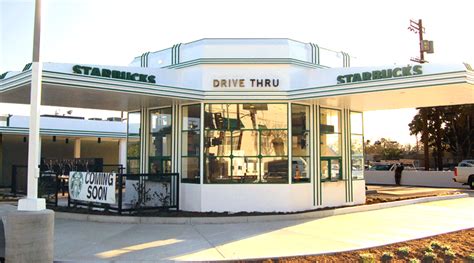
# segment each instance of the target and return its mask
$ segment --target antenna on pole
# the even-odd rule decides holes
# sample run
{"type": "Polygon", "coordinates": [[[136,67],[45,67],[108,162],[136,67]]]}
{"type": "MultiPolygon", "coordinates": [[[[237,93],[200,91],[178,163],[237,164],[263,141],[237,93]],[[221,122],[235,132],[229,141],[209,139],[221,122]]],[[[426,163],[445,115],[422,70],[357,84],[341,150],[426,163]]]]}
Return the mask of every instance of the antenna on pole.
{"type": "Polygon", "coordinates": [[[414,62],[422,63],[426,63],[429,62],[425,60],[424,55],[425,52],[429,54],[434,53],[434,48],[433,41],[425,40],[423,38],[423,34],[425,33],[425,29],[422,24],[422,19],[419,19],[418,22],[414,21],[415,20],[410,20],[410,24],[408,28],[408,29],[416,34],[418,34],[419,38],[419,50],[420,54],[419,58],[413,58],[413,56],[410,60],[414,62]]]}

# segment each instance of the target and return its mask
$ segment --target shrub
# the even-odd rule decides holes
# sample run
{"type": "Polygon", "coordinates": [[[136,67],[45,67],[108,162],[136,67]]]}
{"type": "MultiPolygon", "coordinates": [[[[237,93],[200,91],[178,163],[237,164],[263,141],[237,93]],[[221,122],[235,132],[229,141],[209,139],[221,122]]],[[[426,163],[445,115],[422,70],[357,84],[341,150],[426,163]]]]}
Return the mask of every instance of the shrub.
{"type": "Polygon", "coordinates": [[[397,249],[397,254],[401,256],[408,256],[410,252],[410,248],[408,247],[401,247],[397,249]]]}
{"type": "Polygon", "coordinates": [[[467,256],[467,259],[469,263],[474,263],[474,253],[471,253],[471,254],[467,256]]]}
{"type": "Polygon", "coordinates": [[[375,263],[375,258],[373,254],[369,253],[365,253],[363,254],[359,254],[359,262],[364,263],[375,263]]]}
{"type": "Polygon", "coordinates": [[[423,251],[426,252],[434,252],[433,248],[430,246],[426,246],[428,247],[425,247],[423,251]]]}
{"type": "Polygon", "coordinates": [[[450,250],[445,250],[444,252],[444,256],[446,261],[450,261],[456,257],[456,253],[454,251],[450,250]]]}
{"type": "Polygon", "coordinates": [[[411,263],[420,263],[420,260],[419,260],[415,258],[411,258],[411,260],[410,258],[408,262],[411,263]]]}
{"type": "Polygon", "coordinates": [[[385,251],[382,256],[381,259],[382,262],[392,262],[390,261],[394,258],[394,254],[390,252],[385,251]]]}
{"type": "Polygon", "coordinates": [[[434,249],[440,249],[442,245],[439,241],[435,240],[431,241],[429,246],[434,249]]]}
{"type": "Polygon", "coordinates": [[[444,251],[449,250],[451,250],[451,246],[449,245],[441,245],[440,249],[444,251]]]}
{"type": "Polygon", "coordinates": [[[435,261],[437,257],[435,253],[431,252],[425,252],[423,256],[423,262],[433,262],[435,261]]]}

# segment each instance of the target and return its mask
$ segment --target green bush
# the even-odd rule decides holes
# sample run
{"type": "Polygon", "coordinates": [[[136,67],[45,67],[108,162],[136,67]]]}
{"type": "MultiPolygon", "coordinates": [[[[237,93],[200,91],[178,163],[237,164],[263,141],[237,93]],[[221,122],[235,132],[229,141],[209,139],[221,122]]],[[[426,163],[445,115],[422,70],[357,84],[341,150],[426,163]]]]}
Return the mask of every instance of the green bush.
{"type": "Polygon", "coordinates": [[[450,250],[445,250],[444,252],[444,256],[446,261],[450,261],[454,259],[456,257],[456,253],[454,251],[450,250]]]}
{"type": "Polygon", "coordinates": [[[474,253],[471,253],[471,254],[467,256],[467,259],[469,263],[474,263],[474,253]]]}
{"type": "Polygon", "coordinates": [[[423,256],[423,262],[434,262],[436,260],[437,256],[435,253],[431,252],[425,252],[423,256]]]}
{"type": "Polygon", "coordinates": [[[415,258],[411,258],[411,260],[410,258],[408,262],[411,263],[420,263],[420,260],[419,260],[415,258]]]}
{"type": "Polygon", "coordinates": [[[362,253],[364,254],[359,254],[359,262],[364,263],[375,263],[375,258],[373,254],[369,253],[362,253]]]}
{"type": "Polygon", "coordinates": [[[386,251],[384,251],[382,256],[381,259],[382,262],[392,262],[390,261],[394,258],[394,254],[390,252],[386,251]]]}
{"type": "Polygon", "coordinates": [[[410,248],[408,247],[401,247],[397,249],[397,254],[401,256],[405,256],[404,257],[409,255],[410,251],[410,248]]]}
{"type": "Polygon", "coordinates": [[[429,246],[434,249],[440,249],[442,245],[439,241],[435,240],[431,241],[429,246]]]}
{"type": "Polygon", "coordinates": [[[428,247],[425,247],[423,251],[426,252],[434,252],[433,248],[430,246],[426,246],[428,247]]]}
{"type": "Polygon", "coordinates": [[[449,245],[441,245],[440,249],[444,251],[449,250],[451,250],[451,246],[449,245]]]}

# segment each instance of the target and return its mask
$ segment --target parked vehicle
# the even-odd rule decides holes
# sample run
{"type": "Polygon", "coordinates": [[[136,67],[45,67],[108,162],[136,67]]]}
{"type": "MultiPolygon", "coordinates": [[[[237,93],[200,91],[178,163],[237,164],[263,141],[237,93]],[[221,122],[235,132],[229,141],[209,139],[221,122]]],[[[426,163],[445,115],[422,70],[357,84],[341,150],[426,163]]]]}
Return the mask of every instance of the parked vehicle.
{"type": "Polygon", "coordinates": [[[455,167],[453,180],[456,182],[461,183],[464,185],[469,185],[470,189],[474,189],[474,160],[463,160],[463,161],[459,163],[457,167],[455,167]]]}
{"type": "Polygon", "coordinates": [[[368,169],[368,170],[375,171],[392,171],[394,169],[395,165],[393,164],[386,164],[378,163],[380,164],[375,164],[368,169]]]}
{"type": "MultiPolygon", "coordinates": [[[[376,163],[372,165],[368,170],[373,171],[395,171],[395,169],[399,163],[376,163]]],[[[418,169],[412,164],[404,164],[404,170],[411,170],[413,171],[418,169]]]]}

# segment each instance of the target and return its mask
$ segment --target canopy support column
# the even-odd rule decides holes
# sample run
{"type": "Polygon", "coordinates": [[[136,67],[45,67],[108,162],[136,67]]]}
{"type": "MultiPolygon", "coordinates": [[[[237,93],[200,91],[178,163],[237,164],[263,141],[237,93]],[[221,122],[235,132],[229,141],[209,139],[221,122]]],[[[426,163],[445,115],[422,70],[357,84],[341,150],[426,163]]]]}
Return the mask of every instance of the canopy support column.
{"type": "Polygon", "coordinates": [[[27,186],[27,198],[20,199],[18,205],[18,210],[23,211],[38,211],[46,209],[45,199],[41,198],[38,198],[38,186],[39,168],[41,147],[40,144],[40,136],[39,134],[40,124],[41,88],[41,82],[42,64],[39,62],[32,62],[32,76],[30,100],[30,110],[29,133],[28,163],[27,186]]]}

